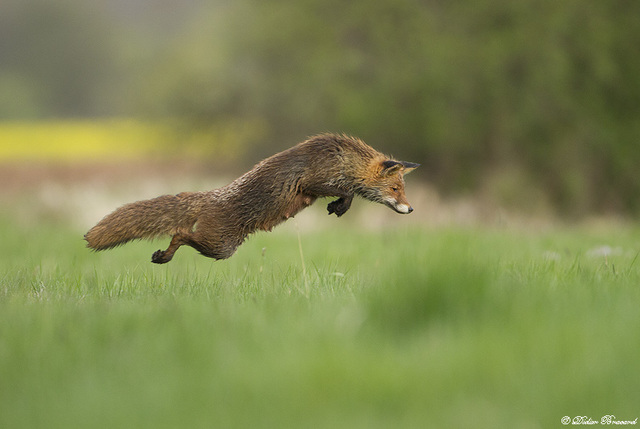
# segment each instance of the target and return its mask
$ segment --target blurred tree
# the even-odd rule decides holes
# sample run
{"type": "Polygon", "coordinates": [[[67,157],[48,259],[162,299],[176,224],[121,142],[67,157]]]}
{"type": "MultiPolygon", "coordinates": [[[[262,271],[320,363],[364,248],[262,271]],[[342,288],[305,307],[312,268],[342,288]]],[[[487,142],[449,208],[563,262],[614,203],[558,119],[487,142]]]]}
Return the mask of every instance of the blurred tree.
{"type": "Polygon", "coordinates": [[[255,159],[318,131],[343,131],[361,136],[373,145],[424,164],[419,172],[447,192],[491,191],[494,186],[512,193],[505,198],[535,206],[537,200],[526,195],[545,195],[561,211],[571,214],[614,211],[640,212],[640,153],[637,149],[640,138],[640,43],[640,1],[590,2],[575,0],[482,0],[458,2],[435,0],[270,0],[192,0],[180,5],[164,0],[103,0],[89,3],[73,0],[52,3],[45,0],[8,0],[0,5],[0,115],[6,117],[114,115],[137,113],[164,118],[183,118],[187,128],[244,120],[269,124],[262,146],[251,152],[255,159]],[[503,186],[512,179],[517,186],[503,186]]]}
{"type": "Polygon", "coordinates": [[[637,149],[640,89],[638,80],[640,27],[633,18],[640,12],[640,3],[629,1],[590,3],[573,0],[558,2],[551,0],[449,2],[406,0],[389,0],[342,2],[334,0],[275,0],[268,2],[245,0],[213,9],[218,21],[197,36],[199,55],[190,50],[191,75],[177,71],[172,93],[173,108],[205,118],[225,115],[265,118],[272,128],[270,141],[282,141],[281,146],[320,130],[343,130],[363,137],[375,145],[392,151],[401,144],[403,154],[424,163],[423,171],[444,190],[478,190],[494,170],[518,171],[532,189],[522,189],[521,193],[544,191],[564,212],[638,210],[640,153],[637,149]],[[213,53],[208,64],[201,56],[213,53]]]}
{"type": "Polygon", "coordinates": [[[0,86],[3,90],[3,96],[0,102],[0,113],[3,118],[42,117],[94,116],[110,112],[115,74],[114,61],[115,56],[107,28],[97,8],[81,2],[72,1],[52,2],[44,0],[9,1],[3,3],[0,15],[0,86]]]}

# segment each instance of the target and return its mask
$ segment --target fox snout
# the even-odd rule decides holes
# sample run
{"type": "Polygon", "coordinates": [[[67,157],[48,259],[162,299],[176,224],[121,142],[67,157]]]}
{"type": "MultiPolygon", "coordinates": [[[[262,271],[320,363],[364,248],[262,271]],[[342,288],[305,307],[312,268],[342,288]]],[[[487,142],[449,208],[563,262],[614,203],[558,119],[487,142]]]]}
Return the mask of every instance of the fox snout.
{"type": "Polygon", "coordinates": [[[398,213],[403,214],[408,214],[412,212],[414,210],[413,209],[410,205],[404,204],[397,204],[394,206],[391,207],[398,213]]]}
{"type": "Polygon", "coordinates": [[[396,209],[399,213],[406,214],[411,213],[413,210],[413,208],[404,204],[399,204],[396,209]]]}
{"type": "Polygon", "coordinates": [[[401,203],[395,199],[392,198],[384,199],[387,206],[391,208],[398,213],[403,214],[408,214],[412,212],[413,208],[408,203],[401,203]]]}

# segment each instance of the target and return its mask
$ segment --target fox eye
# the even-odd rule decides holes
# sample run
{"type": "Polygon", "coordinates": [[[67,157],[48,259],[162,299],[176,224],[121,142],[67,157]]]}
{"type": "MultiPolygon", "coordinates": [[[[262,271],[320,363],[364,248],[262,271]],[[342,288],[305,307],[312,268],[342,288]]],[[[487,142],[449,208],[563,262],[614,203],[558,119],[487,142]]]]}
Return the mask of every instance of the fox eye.
{"type": "Polygon", "coordinates": [[[395,187],[390,188],[392,189],[392,191],[396,192],[399,190],[397,189],[399,188],[395,187]]]}

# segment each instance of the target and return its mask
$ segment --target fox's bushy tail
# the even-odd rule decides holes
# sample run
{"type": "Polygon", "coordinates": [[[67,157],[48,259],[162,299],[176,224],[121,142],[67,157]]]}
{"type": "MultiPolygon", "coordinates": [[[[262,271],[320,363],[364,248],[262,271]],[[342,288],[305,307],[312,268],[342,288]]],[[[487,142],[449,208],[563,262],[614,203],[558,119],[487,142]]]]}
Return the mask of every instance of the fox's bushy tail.
{"type": "Polygon", "coordinates": [[[191,229],[197,220],[197,204],[185,193],[177,195],[165,195],[153,199],[126,204],[105,217],[96,225],[87,232],[84,237],[89,247],[95,250],[104,250],[113,248],[135,239],[151,239],[165,235],[171,235],[182,229],[191,229]]]}

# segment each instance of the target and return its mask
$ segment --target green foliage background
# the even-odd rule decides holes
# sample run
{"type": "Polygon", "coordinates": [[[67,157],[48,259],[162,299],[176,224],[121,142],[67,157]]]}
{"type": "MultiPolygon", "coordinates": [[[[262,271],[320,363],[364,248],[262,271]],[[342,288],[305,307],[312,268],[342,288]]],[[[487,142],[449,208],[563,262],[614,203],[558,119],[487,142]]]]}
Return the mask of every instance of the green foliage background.
{"type": "Polygon", "coordinates": [[[546,203],[567,214],[639,212],[640,101],[640,3],[634,1],[599,2],[536,0],[452,1],[384,0],[341,2],[332,0],[192,1],[173,5],[153,0],[85,2],[74,0],[53,3],[42,0],[10,0],[1,6],[0,21],[0,88],[6,96],[0,103],[0,118],[24,118],[134,115],[181,118],[193,129],[205,129],[212,124],[241,119],[267,123],[262,136],[255,140],[254,160],[321,130],[343,131],[361,136],[373,145],[423,164],[421,174],[447,192],[488,192],[531,209],[546,203]]]}

